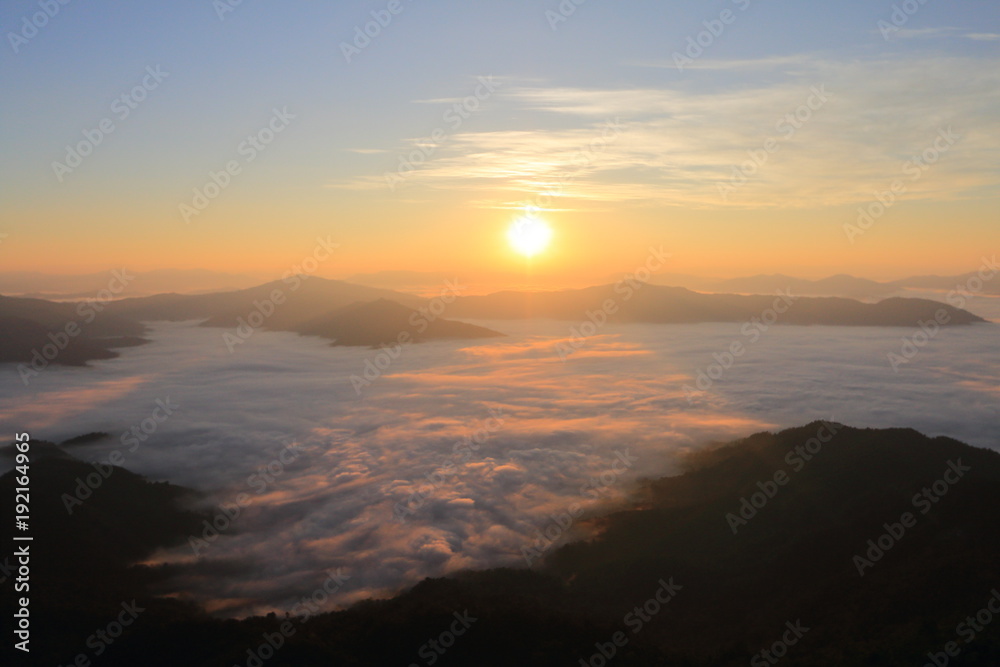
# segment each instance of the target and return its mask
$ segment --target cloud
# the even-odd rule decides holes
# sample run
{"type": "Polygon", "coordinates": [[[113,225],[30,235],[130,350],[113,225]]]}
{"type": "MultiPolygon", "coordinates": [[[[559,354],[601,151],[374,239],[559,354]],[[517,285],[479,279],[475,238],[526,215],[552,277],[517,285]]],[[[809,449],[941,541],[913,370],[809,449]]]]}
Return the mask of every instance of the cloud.
{"type": "MultiPolygon", "coordinates": [[[[929,27],[916,29],[897,27],[886,33],[889,37],[897,39],[907,39],[953,35],[958,29],[954,27],[929,27]]],[[[879,34],[884,34],[879,30],[875,30],[874,33],[879,34]]]]}
{"type": "Polygon", "coordinates": [[[155,379],[154,375],[144,374],[89,383],[81,376],[79,385],[73,383],[67,388],[45,389],[48,377],[43,374],[55,367],[51,367],[34,379],[29,387],[7,392],[5,397],[0,400],[0,423],[19,424],[19,431],[43,429],[68,420],[80,414],[98,409],[134,391],[138,387],[155,379]]]}
{"type": "MultiPolygon", "coordinates": [[[[928,27],[919,29],[899,28],[895,28],[887,34],[891,39],[913,39],[933,37],[955,37],[977,41],[995,41],[1000,39],[1000,34],[992,33],[962,33],[959,28],[953,27],[928,27]]],[[[876,33],[881,34],[879,31],[872,31],[876,33]]]]}
{"type": "MultiPolygon", "coordinates": [[[[907,187],[903,200],[953,200],[997,191],[998,177],[995,156],[1000,148],[1000,60],[995,58],[907,56],[844,61],[809,55],[754,60],[698,61],[703,71],[680,77],[661,87],[599,89],[510,84],[498,102],[523,112],[522,127],[458,132],[428,161],[406,175],[399,191],[427,195],[446,192],[486,208],[513,209],[536,201],[545,192],[553,195],[545,206],[573,210],[655,204],[706,208],[735,207],[758,208],[833,206],[867,202],[902,177],[907,187]],[[920,157],[948,127],[962,138],[915,181],[902,171],[907,161],[920,157]],[[749,172],[746,182],[724,199],[719,191],[738,171],[749,172]],[[736,89],[725,76],[728,70],[753,71],[736,89]],[[619,120],[623,131],[608,138],[606,126],[619,120]],[[763,150],[770,137],[778,148],[769,154],[763,150]],[[766,156],[762,164],[749,164],[753,154],[766,156]],[[828,100],[818,105],[816,90],[824,91],[828,100]]],[[[372,173],[332,186],[385,191],[385,175],[372,173]]],[[[416,144],[400,146],[403,155],[416,144]]]]}
{"type": "MultiPolygon", "coordinates": [[[[685,454],[704,445],[823,418],[861,426],[907,426],[996,448],[996,387],[1000,382],[993,329],[985,325],[944,330],[895,374],[885,355],[900,348],[902,333],[899,329],[774,326],[723,371],[708,390],[688,399],[699,372],[709,373],[734,340],[744,340],[737,324],[667,325],[608,325],[563,363],[554,346],[566,338],[570,322],[482,322],[509,335],[503,342],[444,341],[410,346],[359,398],[348,381],[374,352],[364,348],[331,348],[322,340],[285,333],[259,332],[234,355],[228,355],[217,331],[186,324],[155,324],[152,343],[86,369],[49,368],[34,397],[44,406],[54,397],[86,396],[86,408],[62,412],[31,430],[33,438],[61,439],[96,429],[119,433],[148,415],[154,399],[168,394],[181,408],[133,452],[125,451],[125,466],[139,473],[194,487],[210,494],[209,508],[250,496],[238,519],[196,559],[187,545],[157,554],[150,563],[171,563],[164,593],[190,595],[223,616],[286,610],[323,583],[329,570],[341,567],[352,577],[326,608],[375,595],[386,595],[422,579],[466,568],[524,564],[520,552],[558,514],[577,502],[593,513],[625,498],[638,478],[674,473],[685,454]],[[601,491],[587,494],[595,479],[609,478],[620,452],[638,461],[601,491]],[[420,498],[405,522],[397,520],[397,506],[420,498]]],[[[25,398],[13,364],[0,366],[0,405],[16,405],[25,398]]],[[[121,443],[114,439],[74,449],[85,460],[102,460],[121,443]]],[[[0,423],[3,433],[23,430],[23,412],[7,410],[0,423]]]]}
{"type": "MultiPolygon", "coordinates": [[[[767,70],[779,67],[786,69],[790,67],[808,67],[812,57],[807,58],[800,55],[787,55],[750,59],[719,59],[703,58],[684,64],[684,69],[695,69],[729,71],[767,70]]],[[[667,60],[639,61],[630,64],[636,67],[644,67],[677,70],[677,63],[672,59],[667,60]]]]}

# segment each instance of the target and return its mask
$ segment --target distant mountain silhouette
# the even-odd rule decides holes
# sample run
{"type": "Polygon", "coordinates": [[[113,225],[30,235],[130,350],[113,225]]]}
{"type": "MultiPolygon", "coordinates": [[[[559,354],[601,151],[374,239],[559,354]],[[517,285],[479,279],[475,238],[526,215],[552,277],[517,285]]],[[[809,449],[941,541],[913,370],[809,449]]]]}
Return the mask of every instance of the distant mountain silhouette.
{"type": "Polygon", "coordinates": [[[131,318],[120,317],[111,312],[111,304],[96,303],[90,306],[85,302],[56,302],[39,299],[0,296],[0,316],[29,320],[51,331],[63,330],[68,322],[77,322],[87,337],[104,338],[130,336],[141,336],[145,331],[145,326],[131,318]]]}
{"type": "Polygon", "coordinates": [[[368,273],[355,274],[345,279],[349,282],[362,285],[393,289],[400,289],[404,286],[409,287],[419,286],[424,288],[431,287],[439,287],[454,276],[445,273],[402,270],[387,270],[368,273]]]}
{"type": "Polygon", "coordinates": [[[714,283],[709,291],[719,293],[772,294],[779,290],[790,290],[794,294],[805,296],[835,296],[862,299],[892,295],[901,289],[897,286],[843,274],[832,276],[818,280],[809,280],[777,274],[773,275],[761,275],[727,280],[714,283]]]}
{"type": "MultiPolygon", "coordinates": [[[[758,295],[704,294],[681,288],[650,285],[637,287],[623,284],[549,292],[501,292],[489,295],[460,297],[449,309],[449,314],[469,318],[498,319],[546,318],[580,321],[590,318],[588,314],[603,310],[610,321],[660,323],[734,322],[748,321],[773,307],[779,297],[758,295]]],[[[789,303],[779,303],[787,311],[779,314],[776,321],[783,324],[917,327],[919,321],[934,319],[937,312],[943,309],[951,325],[985,322],[980,317],[937,301],[921,299],[891,298],[872,304],[844,298],[826,297],[796,297],[789,303]]]]}
{"type": "Polygon", "coordinates": [[[949,291],[961,288],[968,289],[969,283],[981,286],[976,292],[987,295],[1000,295],[1000,280],[989,280],[983,281],[976,272],[946,277],[932,275],[926,276],[916,276],[897,281],[890,284],[905,288],[949,291]]]}
{"type": "Polygon", "coordinates": [[[425,304],[425,299],[398,292],[316,277],[294,276],[286,280],[279,280],[241,290],[198,295],[166,294],[118,300],[108,307],[111,312],[137,320],[153,321],[158,320],[180,321],[205,319],[208,326],[235,326],[239,317],[245,318],[261,304],[273,300],[276,294],[285,302],[276,307],[272,316],[268,318],[267,327],[290,330],[322,314],[357,302],[390,299],[408,307],[415,308],[425,304]]]}
{"type": "MultiPolygon", "coordinates": [[[[39,568],[39,590],[32,589],[32,615],[52,622],[38,624],[38,664],[56,664],[79,652],[81,639],[104,625],[121,600],[136,598],[145,609],[141,629],[123,635],[100,662],[107,665],[190,665],[246,664],[247,653],[290,621],[292,629],[276,652],[275,663],[300,666],[426,664],[416,653],[461,618],[468,627],[434,660],[437,665],[577,667],[614,650],[608,665],[729,667],[772,664],[759,653],[785,638],[780,664],[810,667],[837,665],[921,665],[952,641],[962,654],[956,665],[993,666],[1000,664],[1000,625],[983,622],[970,640],[968,623],[998,592],[1000,579],[1000,455],[943,437],[930,438],[910,429],[856,429],[823,421],[775,433],[762,433],[688,457],[689,472],[640,484],[630,505],[609,515],[580,516],[570,528],[588,527],[591,538],[549,550],[533,569],[497,569],[426,580],[392,599],[361,602],[344,611],[304,618],[258,617],[240,621],[212,619],[192,606],[149,595],[149,586],[165,573],[122,564],[142,557],[153,546],[198,529],[198,518],[176,506],[177,487],[152,485],[119,468],[70,521],[58,496],[93,468],[71,460],[40,461],[37,520],[52,543],[37,542],[46,568],[68,563],[65,575],[39,568]],[[121,539],[124,550],[108,552],[121,539]]],[[[564,510],[555,509],[552,525],[573,524],[564,510]]],[[[13,522],[5,519],[0,532],[9,545],[13,522]]],[[[11,492],[12,474],[0,478],[0,492],[11,492]]],[[[0,612],[10,613],[11,596],[2,597],[0,612]]],[[[0,659],[13,653],[6,641],[0,659]]]]}
{"type": "Polygon", "coordinates": [[[0,362],[12,362],[29,363],[35,360],[36,365],[55,363],[67,365],[82,365],[91,360],[113,358],[120,355],[114,349],[146,343],[140,336],[146,331],[141,323],[98,311],[99,305],[51,302],[46,300],[7,297],[0,296],[0,362]]]}
{"type": "Polygon", "coordinates": [[[378,346],[398,343],[401,333],[406,333],[409,341],[418,342],[439,339],[465,339],[494,337],[504,335],[489,329],[465,323],[436,318],[386,299],[380,299],[375,301],[355,304],[339,309],[295,327],[294,331],[304,335],[313,335],[331,339],[338,345],[355,345],[378,346]]]}
{"type": "MultiPolygon", "coordinates": [[[[770,294],[779,289],[791,288],[794,293],[804,296],[836,296],[864,299],[898,296],[907,289],[950,290],[966,283],[975,273],[952,276],[922,275],[889,281],[879,281],[843,274],[812,280],[779,274],[743,276],[724,280],[717,278],[677,273],[657,273],[650,279],[653,284],[686,288],[700,292],[750,294],[770,294]]],[[[132,298],[169,293],[196,294],[231,292],[252,288],[260,282],[249,274],[237,274],[198,269],[182,270],[165,269],[145,272],[128,273],[135,278],[129,282],[124,293],[132,298]]],[[[66,300],[92,297],[108,286],[110,272],[72,275],[59,275],[22,271],[0,272],[0,293],[34,298],[66,300]]],[[[446,273],[399,270],[352,274],[346,281],[350,284],[378,288],[425,292],[438,288],[453,275],[446,273]]],[[[492,272],[479,277],[479,281],[494,285],[513,284],[520,280],[517,274],[492,272]]],[[[1000,295],[1000,281],[985,281],[982,294],[1000,295]]],[[[600,279],[610,282],[618,280],[623,273],[610,273],[600,279]]]]}
{"type": "Polygon", "coordinates": [[[777,290],[791,289],[793,293],[805,296],[835,296],[859,299],[871,299],[903,295],[909,290],[951,291],[968,285],[969,281],[982,286],[976,292],[987,295],[1000,295],[1000,280],[981,280],[975,272],[953,276],[914,276],[892,281],[877,281],[844,274],[840,274],[816,280],[805,279],[779,274],[746,276],[723,280],[703,278],[681,274],[656,274],[651,281],[658,285],[681,287],[707,293],[772,294],[777,290]]]}
{"type": "Polygon", "coordinates": [[[89,361],[118,357],[114,349],[148,342],[140,337],[146,330],[143,321],[172,321],[201,320],[204,326],[235,328],[242,321],[265,315],[263,327],[273,330],[295,332],[335,339],[335,345],[378,345],[395,341],[404,330],[416,341],[451,338],[477,338],[503,335],[484,328],[422,314],[416,310],[429,302],[417,296],[315,277],[293,276],[286,280],[275,281],[247,289],[207,294],[163,294],[104,302],[57,302],[40,299],[0,296],[0,362],[82,365],[89,361]],[[54,356],[42,350],[52,352],[54,344],[61,348],[54,356]],[[66,333],[68,324],[76,334],[66,333]]]}
{"type": "MultiPolygon", "coordinates": [[[[246,274],[232,274],[200,269],[181,270],[175,269],[163,269],[144,272],[123,272],[132,278],[125,287],[124,293],[135,296],[172,292],[197,293],[202,292],[241,289],[259,283],[259,279],[246,274]]],[[[40,298],[76,299],[92,297],[108,287],[112,272],[84,274],[58,275],[24,271],[0,272],[0,293],[20,296],[40,298]]]]}
{"type": "Polygon", "coordinates": [[[454,338],[478,338],[503,335],[485,328],[439,318],[429,312],[425,315],[417,310],[429,303],[426,299],[398,292],[314,277],[288,281],[276,281],[245,290],[205,295],[180,295],[172,294],[122,300],[110,305],[111,310],[121,315],[143,320],[182,320],[203,319],[202,326],[233,328],[255,316],[262,319],[264,328],[277,331],[288,331],[331,339],[337,345],[377,346],[397,342],[401,333],[408,333],[412,341],[454,338]]]}
{"type": "MultiPolygon", "coordinates": [[[[79,365],[91,360],[117,357],[116,348],[143,343],[144,321],[200,320],[204,326],[234,328],[256,317],[266,329],[326,337],[341,345],[378,345],[395,341],[405,331],[416,341],[451,338],[478,338],[503,334],[449,319],[459,317],[485,319],[551,318],[572,321],[591,319],[638,323],[746,322],[774,308],[779,324],[917,327],[943,311],[949,326],[986,321],[964,310],[932,300],[893,297],[874,303],[831,297],[778,297],[771,295],[704,294],[677,287],[623,283],[572,290],[525,292],[507,291],[481,296],[458,296],[443,309],[449,320],[418,311],[432,302],[409,294],[315,277],[292,276],[287,279],[236,291],[194,295],[168,294],[122,299],[105,303],[67,303],[0,296],[0,362],[30,362],[54,337],[67,343],[51,363],[79,365]],[[66,339],[61,334],[68,324],[79,324],[79,333],[66,339]]],[[[759,284],[784,280],[780,277],[764,277],[759,284]]]]}

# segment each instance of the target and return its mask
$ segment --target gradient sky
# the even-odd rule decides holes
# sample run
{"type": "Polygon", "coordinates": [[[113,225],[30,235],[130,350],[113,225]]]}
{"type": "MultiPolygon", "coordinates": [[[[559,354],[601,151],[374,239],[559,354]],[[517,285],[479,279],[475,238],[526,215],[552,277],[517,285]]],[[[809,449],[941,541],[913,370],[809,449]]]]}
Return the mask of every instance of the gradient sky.
{"type": "Polygon", "coordinates": [[[969,272],[1000,247],[1000,5],[991,0],[929,0],[890,33],[881,34],[878,21],[892,22],[893,2],[860,0],[817,3],[788,0],[585,2],[553,29],[547,11],[559,13],[559,2],[510,0],[468,3],[404,0],[388,25],[348,62],[341,46],[390,1],[321,3],[244,1],[221,17],[211,0],[164,3],[69,2],[15,52],[11,37],[39,8],[38,1],[6,0],[0,8],[5,41],[0,62],[4,102],[0,110],[0,269],[71,273],[111,269],[195,268],[280,275],[312,252],[320,235],[341,245],[318,272],[332,277],[384,270],[446,271],[466,277],[522,270],[524,263],[507,245],[503,234],[524,208],[555,188],[540,214],[556,231],[551,250],[533,260],[532,271],[555,284],[590,284],[640,264],[653,244],[673,254],[669,271],[724,277],[779,272],[815,278],[843,271],[876,278],[969,272]],[[116,127],[61,183],[52,165],[106,118],[116,127]],[[179,208],[232,160],[242,169],[204,210],[186,222],[179,208]],[[906,190],[868,230],[850,241],[844,228],[898,179],[906,190]],[[238,149],[242,141],[266,127],[277,108],[296,116],[251,163],[238,149]],[[123,120],[113,104],[157,66],[169,75],[123,120]],[[718,187],[772,136],[778,149],[724,199],[718,187]],[[439,128],[444,132],[430,157],[392,190],[385,179],[439,128]],[[673,57],[726,9],[733,18],[718,36],[702,35],[703,53],[679,71],[673,57]],[[904,167],[950,126],[958,138],[915,180],[904,167]],[[498,87],[458,124],[445,112],[478,89],[480,77],[491,77],[498,87]],[[778,121],[810,101],[813,87],[829,94],[790,137],[778,121]],[[587,155],[586,148],[616,118],[622,129],[606,146],[587,155]]]}

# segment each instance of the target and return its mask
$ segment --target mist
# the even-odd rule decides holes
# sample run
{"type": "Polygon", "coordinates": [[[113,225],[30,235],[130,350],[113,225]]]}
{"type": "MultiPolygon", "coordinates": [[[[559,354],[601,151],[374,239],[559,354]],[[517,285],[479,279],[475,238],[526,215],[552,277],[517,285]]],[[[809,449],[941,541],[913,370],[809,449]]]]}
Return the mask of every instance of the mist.
{"type": "MultiPolygon", "coordinates": [[[[393,351],[330,346],[322,339],[260,331],[230,354],[219,330],[190,323],[153,323],[150,343],[85,368],[49,367],[25,389],[13,364],[4,365],[0,387],[0,431],[9,438],[16,429],[56,442],[90,431],[107,431],[111,438],[68,450],[86,461],[105,461],[117,449],[129,470],[205,492],[204,509],[240,513],[215,534],[211,530],[149,561],[174,564],[176,573],[163,590],[189,596],[224,616],[287,610],[338,567],[351,575],[329,608],[373,596],[386,596],[427,576],[500,565],[520,566],[586,529],[585,517],[624,500],[639,479],[677,473],[689,453],[713,443],[826,418],[858,427],[907,427],[997,450],[999,365],[994,324],[942,328],[906,357],[904,340],[921,341],[918,328],[779,326],[746,329],[739,324],[606,325],[594,331],[573,323],[550,321],[475,321],[508,336],[486,342],[452,341],[412,344],[393,351]],[[743,354],[729,355],[735,340],[743,343],[743,354]],[[891,352],[906,360],[893,366],[891,352]]],[[[976,311],[989,318],[997,300],[984,299],[976,311]]]]}

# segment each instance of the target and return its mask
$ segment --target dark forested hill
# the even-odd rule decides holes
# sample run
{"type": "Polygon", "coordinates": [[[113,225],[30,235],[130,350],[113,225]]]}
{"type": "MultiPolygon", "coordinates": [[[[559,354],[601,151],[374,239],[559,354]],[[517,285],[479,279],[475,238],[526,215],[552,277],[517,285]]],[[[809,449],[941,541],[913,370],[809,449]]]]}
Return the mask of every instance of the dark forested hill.
{"type": "MultiPolygon", "coordinates": [[[[595,537],[551,551],[531,569],[472,572],[424,582],[390,600],[362,602],[345,611],[306,617],[218,620],[186,605],[152,596],[148,585],[163,573],[128,566],[156,545],[177,540],[200,519],[177,505],[179,489],[150,483],[120,469],[70,518],[58,497],[90,466],[66,457],[50,457],[35,468],[41,484],[35,518],[38,532],[59,531],[48,543],[49,560],[39,562],[33,612],[38,618],[39,665],[70,659],[115,598],[136,598],[144,607],[145,619],[100,658],[106,665],[246,665],[268,636],[281,647],[264,651],[273,665],[581,665],[738,665],[790,665],[921,665],[948,649],[959,656],[950,665],[1000,665],[1000,614],[988,610],[1000,608],[1000,455],[946,438],[930,438],[910,429],[865,430],[818,422],[775,434],[764,433],[692,456],[684,475],[645,482],[636,492],[634,506],[588,520],[595,537]]],[[[0,478],[0,493],[11,491],[12,478],[0,478]]],[[[5,605],[11,599],[10,578],[3,583],[5,605]]],[[[3,539],[10,544],[10,522],[4,519],[3,539]]]]}

